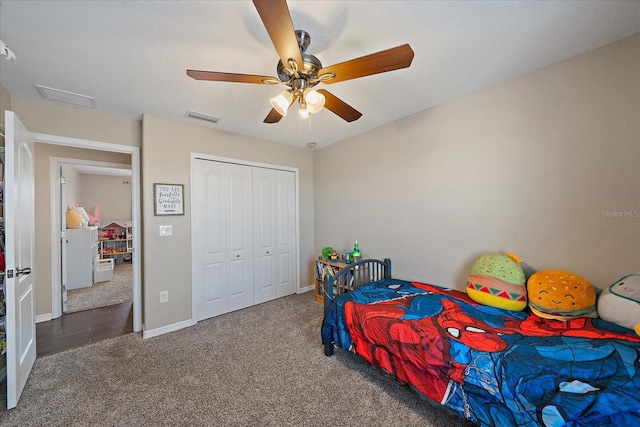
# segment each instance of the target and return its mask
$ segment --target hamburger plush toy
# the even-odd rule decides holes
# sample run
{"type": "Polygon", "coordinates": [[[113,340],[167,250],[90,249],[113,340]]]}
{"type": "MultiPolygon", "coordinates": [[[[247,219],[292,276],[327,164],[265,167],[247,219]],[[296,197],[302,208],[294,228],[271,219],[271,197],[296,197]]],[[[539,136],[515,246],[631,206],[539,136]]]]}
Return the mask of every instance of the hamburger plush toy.
{"type": "Polygon", "coordinates": [[[543,318],[567,321],[579,317],[596,317],[596,291],[590,282],[577,274],[559,270],[544,270],[531,275],[527,282],[529,305],[533,313],[543,318]]]}
{"type": "Polygon", "coordinates": [[[525,276],[520,265],[522,261],[513,253],[508,252],[507,254],[490,254],[484,255],[477,259],[473,265],[467,283],[467,293],[472,299],[481,304],[514,311],[522,311],[527,305],[527,296],[525,276]]]}

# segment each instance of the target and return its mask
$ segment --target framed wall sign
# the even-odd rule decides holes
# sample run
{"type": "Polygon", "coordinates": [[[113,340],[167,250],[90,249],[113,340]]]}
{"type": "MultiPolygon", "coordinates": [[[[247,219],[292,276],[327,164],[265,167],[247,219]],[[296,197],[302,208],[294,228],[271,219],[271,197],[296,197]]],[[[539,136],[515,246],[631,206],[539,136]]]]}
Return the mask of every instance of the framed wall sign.
{"type": "Polygon", "coordinates": [[[183,184],[168,184],[154,183],[154,198],[155,202],[154,207],[154,215],[158,216],[161,215],[184,215],[184,205],[183,184]]]}

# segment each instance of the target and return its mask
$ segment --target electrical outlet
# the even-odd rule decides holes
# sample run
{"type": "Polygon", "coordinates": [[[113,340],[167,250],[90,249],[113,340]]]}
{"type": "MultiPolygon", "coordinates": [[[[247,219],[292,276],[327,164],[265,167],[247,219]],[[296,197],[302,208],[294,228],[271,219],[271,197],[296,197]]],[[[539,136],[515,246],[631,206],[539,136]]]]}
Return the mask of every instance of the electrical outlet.
{"type": "Polygon", "coordinates": [[[160,303],[164,303],[168,302],[168,291],[164,291],[160,292],[160,303]]]}

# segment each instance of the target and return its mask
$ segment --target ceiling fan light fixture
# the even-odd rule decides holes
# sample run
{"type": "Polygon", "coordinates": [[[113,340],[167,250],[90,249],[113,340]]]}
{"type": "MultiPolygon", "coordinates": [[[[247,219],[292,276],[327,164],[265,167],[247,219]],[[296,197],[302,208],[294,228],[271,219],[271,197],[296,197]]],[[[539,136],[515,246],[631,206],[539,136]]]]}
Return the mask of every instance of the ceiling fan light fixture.
{"type": "Polygon", "coordinates": [[[304,98],[306,102],[308,111],[312,114],[314,114],[321,110],[324,106],[326,100],[324,95],[310,88],[307,88],[304,93],[304,98]]]}
{"type": "Polygon", "coordinates": [[[285,116],[290,105],[292,101],[293,97],[292,93],[288,90],[286,90],[281,93],[275,97],[270,99],[270,102],[272,106],[281,116],[285,116]]]}

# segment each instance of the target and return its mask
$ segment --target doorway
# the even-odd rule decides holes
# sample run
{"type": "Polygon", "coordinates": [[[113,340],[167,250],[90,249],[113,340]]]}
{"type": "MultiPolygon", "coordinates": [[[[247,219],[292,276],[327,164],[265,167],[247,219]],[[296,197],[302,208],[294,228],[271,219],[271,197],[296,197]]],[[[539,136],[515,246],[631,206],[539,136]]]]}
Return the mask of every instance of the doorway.
{"type": "Polygon", "coordinates": [[[132,203],[131,166],[127,164],[114,164],[102,162],[72,159],[56,158],[56,163],[59,167],[60,183],[60,222],[57,226],[65,233],[61,243],[61,267],[62,275],[61,294],[63,315],[70,313],[94,309],[133,301],[132,203]],[[74,229],[66,220],[67,212],[83,212],[88,228],[74,229]]]}
{"type": "MultiPolygon", "coordinates": [[[[37,323],[36,330],[38,342],[37,357],[40,357],[133,332],[133,311],[134,283],[133,274],[132,165],[71,158],[50,157],[52,191],[56,185],[58,192],[53,191],[51,211],[60,213],[51,217],[52,232],[61,230],[62,238],[58,246],[60,263],[61,280],[51,283],[59,289],[52,289],[52,293],[60,298],[61,315],[51,320],[37,323]],[[86,213],[82,228],[67,228],[67,211],[70,208],[86,213]],[[117,234],[118,239],[104,240],[110,230],[123,231],[117,234]],[[115,248],[122,248],[116,255],[115,248]]],[[[75,150],[76,155],[85,151],[75,150]]]]}
{"type": "MultiPolygon", "coordinates": [[[[141,233],[141,225],[140,158],[140,151],[139,147],[57,136],[45,134],[34,134],[35,139],[38,143],[58,145],[90,150],[97,150],[115,153],[123,153],[131,156],[130,168],[131,172],[131,239],[132,251],[131,273],[133,281],[133,300],[132,304],[133,332],[140,332],[142,328],[142,295],[141,272],[141,253],[140,249],[141,233]]],[[[61,250],[51,250],[51,314],[46,318],[39,318],[39,322],[56,319],[62,316],[61,276],[62,276],[61,265],[62,259],[61,250]]],[[[60,203],[59,168],[64,161],[51,156],[50,160],[51,206],[50,213],[51,217],[50,224],[60,224],[61,208],[60,203]]],[[[61,230],[59,226],[51,227],[50,248],[60,248],[61,242],[61,230]]]]}

